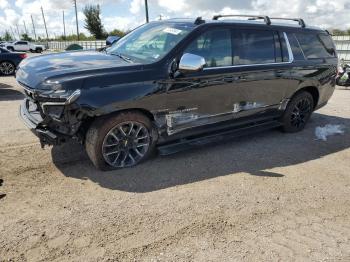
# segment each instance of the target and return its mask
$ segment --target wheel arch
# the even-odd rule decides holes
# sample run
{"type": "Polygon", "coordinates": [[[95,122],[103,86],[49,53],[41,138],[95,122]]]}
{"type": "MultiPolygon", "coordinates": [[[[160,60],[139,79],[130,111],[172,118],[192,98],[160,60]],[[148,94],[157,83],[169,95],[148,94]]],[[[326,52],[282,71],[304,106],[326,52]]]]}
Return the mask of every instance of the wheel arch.
{"type": "Polygon", "coordinates": [[[144,108],[123,108],[125,109],[120,109],[115,111],[106,113],[101,115],[91,115],[93,116],[86,115],[86,117],[83,121],[83,123],[79,129],[80,132],[82,136],[86,136],[85,135],[87,131],[94,122],[97,121],[101,120],[102,121],[108,118],[121,113],[126,112],[136,112],[141,114],[147,117],[154,124],[156,120],[155,121],[155,116],[148,110],[144,108]]]}
{"type": "Polygon", "coordinates": [[[319,101],[320,95],[320,93],[317,87],[313,86],[305,86],[300,89],[295,93],[294,94],[291,99],[301,92],[305,92],[305,91],[311,94],[313,98],[314,102],[314,110],[317,106],[319,101]]]}

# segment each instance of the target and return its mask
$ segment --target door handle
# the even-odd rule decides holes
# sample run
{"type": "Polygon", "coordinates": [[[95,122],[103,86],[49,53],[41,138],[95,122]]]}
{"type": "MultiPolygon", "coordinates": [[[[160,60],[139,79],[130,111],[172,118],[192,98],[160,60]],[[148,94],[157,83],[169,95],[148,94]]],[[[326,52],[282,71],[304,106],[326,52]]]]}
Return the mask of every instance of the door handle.
{"type": "Polygon", "coordinates": [[[278,71],[276,71],[276,77],[280,77],[284,76],[284,71],[280,70],[278,71]]]}
{"type": "Polygon", "coordinates": [[[224,77],[223,80],[224,82],[231,83],[235,80],[234,79],[233,77],[224,77]]]}

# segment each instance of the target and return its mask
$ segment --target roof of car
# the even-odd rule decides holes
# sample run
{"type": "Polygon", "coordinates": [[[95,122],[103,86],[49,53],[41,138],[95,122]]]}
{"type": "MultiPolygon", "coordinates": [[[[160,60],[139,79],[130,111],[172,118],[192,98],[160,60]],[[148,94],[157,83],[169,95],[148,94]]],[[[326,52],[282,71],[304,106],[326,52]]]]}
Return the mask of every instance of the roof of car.
{"type": "MultiPolygon", "coordinates": [[[[288,29],[301,29],[299,30],[305,29],[321,31],[326,31],[318,27],[312,26],[306,24],[305,27],[299,26],[301,25],[296,23],[290,22],[277,22],[272,19],[271,24],[269,25],[260,20],[250,20],[234,19],[230,18],[218,20],[199,20],[202,18],[171,18],[173,19],[168,19],[163,21],[174,22],[185,23],[198,25],[205,24],[233,24],[248,25],[252,26],[253,25],[265,27],[275,26],[288,29]]],[[[303,20],[300,21],[304,22],[303,20]]]]}

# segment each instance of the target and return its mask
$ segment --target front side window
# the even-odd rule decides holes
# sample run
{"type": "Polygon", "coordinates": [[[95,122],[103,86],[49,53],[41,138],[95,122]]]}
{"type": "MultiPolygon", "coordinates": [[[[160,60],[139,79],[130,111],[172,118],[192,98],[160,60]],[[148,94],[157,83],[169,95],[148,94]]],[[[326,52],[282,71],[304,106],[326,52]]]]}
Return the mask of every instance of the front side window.
{"type": "Polygon", "coordinates": [[[234,65],[244,65],[261,64],[272,63],[276,62],[275,47],[275,42],[274,35],[272,31],[257,30],[249,29],[241,29],[236,31],[233,39],[234,47],[234,65]]]}
{"type": "Polygon", "coordinates": [[[335,55],[335,49],[331,40],[327,40],[324,36],[315,34],[307,33],[296,33],[295,35],[306,58],[309,59],[321,58],[334,57],[335,55]]]}
{"type": "Polygon", "coordinates": [[[188,24],[176,23],[162,23],[154,22],[152,23],[146,24],[133,31],[121,39],[108,49],[107,53],[112,54],[118,54],[143,63],[150,63],[155,62],[161,59],[181,41],[189,32],[193,30],[193,27],[188,24]]]}
{"type": "Polygon", "coordinates": [[[189,53],[201,56],[205,59],[206,63],[205,67],[211,67],[232,66],[232,60],[231,31],[228,29],[214,29],[206,32],[201,35],[192,42],[186,49],[183,53],[189,53]]]}

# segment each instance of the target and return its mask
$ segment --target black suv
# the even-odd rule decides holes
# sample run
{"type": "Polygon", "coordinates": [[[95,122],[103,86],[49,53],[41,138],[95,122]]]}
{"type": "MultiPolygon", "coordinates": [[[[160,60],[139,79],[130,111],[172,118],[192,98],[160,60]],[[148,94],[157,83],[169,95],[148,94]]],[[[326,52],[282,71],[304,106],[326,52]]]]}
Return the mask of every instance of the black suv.
{"type": "Polygon", "coordinates": [[[276,23],[280,18],[270,18],[266,16],[252,16],[244,20],[218,15],[210,21],[183,19],[173,19],[145,24],[128,34],[107,50],[70,52],[40,56],[24,60],[20,65],[16,75],[17,80],[24,88],[26,97],[21,106],[20,113],[25,123],[40,138],[41,144],[58,145],[72,138],[82,141],[92,162],[99,169],[119,168],[132,166],[147,158],[156,147],[163,154],[169,154],[191,147],[251,132],[281,126],[285,132],[297,132],[304,128],[313,111],[325,105],[334,92],[338,61],[334,45],[328,31],[306,26],[302,19],[289,19],[297,23],[276,23]]]}

